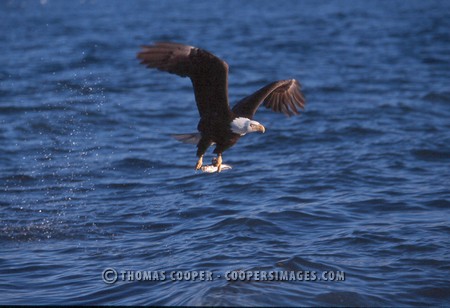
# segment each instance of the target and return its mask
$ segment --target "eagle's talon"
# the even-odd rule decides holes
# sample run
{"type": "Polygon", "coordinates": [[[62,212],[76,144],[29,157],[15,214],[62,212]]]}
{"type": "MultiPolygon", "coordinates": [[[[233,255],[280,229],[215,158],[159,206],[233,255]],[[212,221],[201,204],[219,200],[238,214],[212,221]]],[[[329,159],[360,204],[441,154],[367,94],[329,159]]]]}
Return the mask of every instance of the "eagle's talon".
{"type": "Polygon", "coordinates": [[[195,165],[195,170],[198,170],[202,168],[203,162],[203,156],[201,156],[198,160],[196,166],[195,165]]]}
{"type": "Polygon", "coordinates": [[[221,172],[222,166],[222,156],[220,153],[215,160],[216,162],[215,166],[217,167],[217,171],[218,173],[221,172]]]}

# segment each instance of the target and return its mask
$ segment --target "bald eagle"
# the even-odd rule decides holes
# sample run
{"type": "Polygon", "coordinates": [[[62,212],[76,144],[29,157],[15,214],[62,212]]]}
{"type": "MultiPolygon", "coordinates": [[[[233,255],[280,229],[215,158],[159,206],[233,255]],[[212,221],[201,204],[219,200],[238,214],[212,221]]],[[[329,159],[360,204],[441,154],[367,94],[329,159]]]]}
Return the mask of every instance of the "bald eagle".
{"type": "Polygon", "coordinates": [[[143,64],[150,68],[154,68],[184,77],[189,77],[193,85],[196,103],[200,116],[200,120],[197,127],[199,133],[174,135],[180,141],[197,144],[197,154],[198,160],[195,166],[196,171],[203,166],[203,157],[207,149],[212,145],[216,145],[214,152],[218,156],[213,162],[220,173],[222,164],[222,153],[233,145],[243,136],[248,133],[256,132],[265,133],[265,127],[258,122],[253,120],[254,115],[258,108],[262,104],[276,112],[282,112],[288,116],[299,114],[298,108],[304,109],[305,100],[300,90],[300,85],[295,79],[275,81],[263,87],[254,93],[238,101],[232,109],[230,109],[228,97],[228,67],[227,63],[211,53],[202,49],[177,43],[162,42],[152,45],[142,46],[142,50],[136,56],[143,64]]]}

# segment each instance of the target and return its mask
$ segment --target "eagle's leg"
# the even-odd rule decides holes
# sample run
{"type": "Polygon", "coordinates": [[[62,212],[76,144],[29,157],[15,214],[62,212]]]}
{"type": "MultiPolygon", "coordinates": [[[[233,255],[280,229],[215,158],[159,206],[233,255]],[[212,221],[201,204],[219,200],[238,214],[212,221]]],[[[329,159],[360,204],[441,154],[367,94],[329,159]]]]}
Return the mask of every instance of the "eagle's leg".
{"type": "Polygon", "coordinates": [[[197,145],[197,154],[196,152],[197,157],[199,157],[195,167],[195,170],[200,170],[203,164],[203,157],[206,151],[211,144],[212,142],[209,138],[202,136],[198,144],[197,145]]]}
{"type": "Polygon", "coordinates": [[[217,156],[216,164],[217,168],[217,172],[221,172],[222,164],[222,155],[220,152],[217,156]]]}
{"type": "Polygon", "coordinates": [[[195,167],[195,171],[196,170],[202,169],[201,168],[203,164],[203,155],[201,155],[198,160],[195,167]]]}

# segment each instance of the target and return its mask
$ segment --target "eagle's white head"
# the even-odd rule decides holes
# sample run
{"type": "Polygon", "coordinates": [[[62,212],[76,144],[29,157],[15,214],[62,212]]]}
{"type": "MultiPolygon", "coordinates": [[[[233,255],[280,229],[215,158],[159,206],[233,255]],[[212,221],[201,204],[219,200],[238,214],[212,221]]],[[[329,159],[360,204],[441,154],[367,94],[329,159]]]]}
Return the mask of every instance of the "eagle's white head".
{"type": "Polygon", "coordinates": [[[230,125],[231,127],[232,132],[238,134],[242,136],[248,133],[255,132],[259,132],[263,133],[265,132],[265,128],[263,125],[256,121],[254,121],[244,117],[238,117],[232,121],[230,125]]]}

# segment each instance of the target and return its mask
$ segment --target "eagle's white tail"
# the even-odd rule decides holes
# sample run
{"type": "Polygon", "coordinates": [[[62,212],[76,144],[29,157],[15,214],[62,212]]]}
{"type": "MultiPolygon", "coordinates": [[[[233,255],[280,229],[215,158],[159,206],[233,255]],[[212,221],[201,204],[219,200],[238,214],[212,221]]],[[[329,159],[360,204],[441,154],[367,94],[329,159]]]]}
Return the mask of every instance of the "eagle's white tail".
{"type": "Polygon", "coordinates": [[[171,136],[177,140],[184,143],[189,144],[197,145],[201,138],[201,134],[199,133],[192,133],[188,134],[172,134],[171,136]]]}

